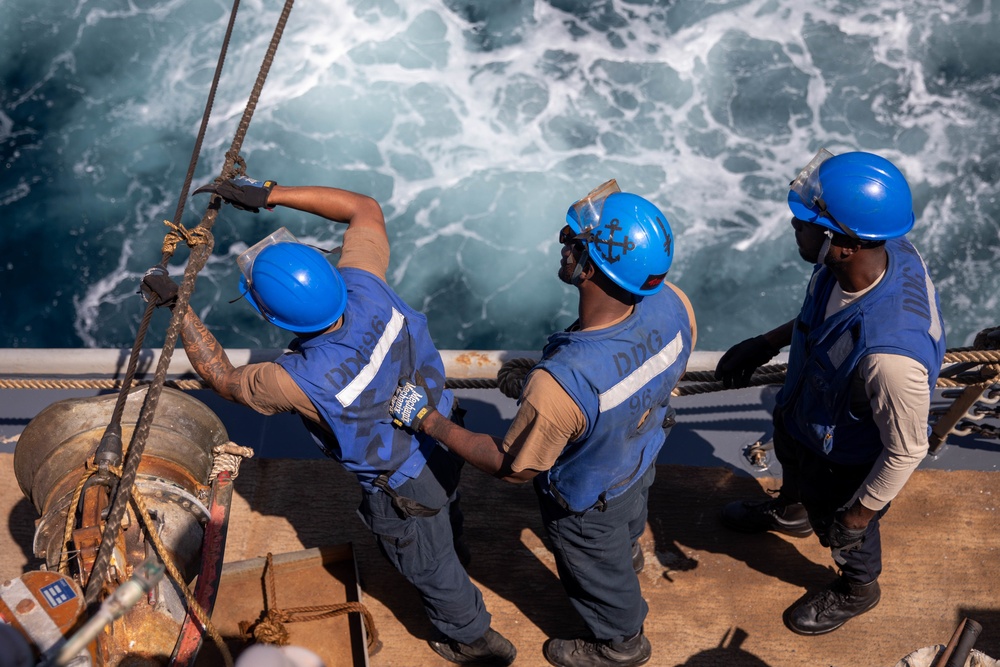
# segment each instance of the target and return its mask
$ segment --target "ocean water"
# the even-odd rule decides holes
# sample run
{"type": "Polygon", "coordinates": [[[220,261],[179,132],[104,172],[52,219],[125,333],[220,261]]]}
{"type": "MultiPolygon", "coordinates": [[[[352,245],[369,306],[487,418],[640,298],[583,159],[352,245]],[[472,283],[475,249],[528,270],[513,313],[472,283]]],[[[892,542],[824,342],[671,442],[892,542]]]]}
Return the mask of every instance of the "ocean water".
{"type": "MultiPolygon", "coordinates": [[[[569,204],[608,178],[660,205],[677,236],[671,279],[689,293],[699,319],[699,349],[721,349],[794,317],[811,267],[798,258],[784,201],[788,182],[819,148],[874,151],[896,162],[912,184],[917,222],[910,237],[922,252],[941,294],[950,347],[968,345],[978,330],[1000,324],[1000,198],[1000,0],[940,1],[912,0],[607,0],[301,0],[295,5],[241,150],[250,175],[289,184],[331,184],[371,195],[383,204],[392,245],[389,281],[410,304],[426,312],[439,348],[534,349],[575,317],[576,292],[557,281],[559,231],[569,204]]],[[[129,347],[144,309],[135,289],[144,271],[155,262],[180,195],[232,5],[210,0],[0,0],[0,347],[129,347]]],[[[197,284],[192,303],[225,346],[281,347],[291,335],[264,323],[238,296],[236,255],[282,225],[308,243],[338,245],[344,227],[286,209],[254,215],[224,207],[214,228],[215,251],[197,284]]],[[[194,183],[208,182],[220,172],[282,6],[277,0],[242,2],[194,183]]],[[[205,212],[206,196],[188,199],[183,222],[193,228],[205,212]]],[[[158,313],[146,346],[161,345],[167,318],[158,313]]],[[[179,275],[189,254],[182,246],[169,267],[179,275]]]]}

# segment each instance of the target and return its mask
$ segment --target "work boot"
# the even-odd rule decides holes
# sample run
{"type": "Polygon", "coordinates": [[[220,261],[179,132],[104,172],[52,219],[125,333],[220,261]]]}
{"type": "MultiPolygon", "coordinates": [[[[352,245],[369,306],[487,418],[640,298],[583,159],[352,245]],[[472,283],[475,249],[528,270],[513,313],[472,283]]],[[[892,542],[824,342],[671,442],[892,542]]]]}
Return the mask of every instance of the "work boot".
{"type": "Polygon", "coordinates": [[[579,638],[570,640],[558,639],[550,639],[543,645],[543,654],[550,664],[560,667],[626,667],[642,665],[649,661],[652,653],[651,645],[641,629],[634,637],[620,641],[603,641],[579,638]]]}
{"type": "Polygon", "coordinates": [[[644,568],[644,556],[642,548],[638,541],[632,544],[631,551],[632,565],[635,572],[637,574],[641,573],[644,568]]]}
{"type": "Polygon", "coordinates": [[[453,663],[505,667],[513,663],[516,656],[516,650],[512,643],[490,627],[482,637],[469,644],[464,644],[452,639],[444,637],[437,641],[433,640],[427,641],[430,646],[437,654],[453,663]]]}
{"type": "Polygon", "coordinates": [[[840,627],[847,621],[875,607],[880,599],[880,589],[877,581],[861,584],[851,582],[841,577],[825,590],[812,594],[801,603],[786,612],[786,625],[794,632],[804,635],[817,635],[830,632],[840,627]]]}
{"type": "Polygon", "coordinates": [[[801,503],[790,503],[780,497],[761,501],[735,501],[727,504],[722,510],[721,517],[723,524],[734,530],[747,533],[757,533],[771,531],[779,532],[794,537],[806,537],[813,533],[806,510],[801,503]]]}

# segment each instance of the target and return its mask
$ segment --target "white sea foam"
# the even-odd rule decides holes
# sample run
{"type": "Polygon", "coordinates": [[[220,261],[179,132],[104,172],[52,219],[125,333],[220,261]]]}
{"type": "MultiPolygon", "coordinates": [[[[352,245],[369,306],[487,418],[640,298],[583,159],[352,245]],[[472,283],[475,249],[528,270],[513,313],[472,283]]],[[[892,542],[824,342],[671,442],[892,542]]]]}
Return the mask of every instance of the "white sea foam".
{"type": "MultiPolygon", "coordinates": [[[[557,233],[569,202],[609,177],[660,205],[670,221],[678,243],[671,277],[691,295],[701,324],[700,347],[721,348],[794,315],[809,268],[796,257],[784,201],[788,181],[818,148],[876,151],[894,161],[912,182],[918,222],[912,235],[940,286],[951,344],[961,345],[996,318],[977,295],[998,293],[996,272],[1000,123],[995,107],[1000,81],[992,43],[1000,17],[956,3],[897,0],[796,3],[784,0],[570,3],[314,0],[294,6],[242,147],[250,174],[287,183],[331,184],[371,194],[383,204],[394,249],[389,280],[411,304],[426,310],[439,346],[537,348],[550,330],[568,324],[575,310],[575,294],[557,281],[557,233]]],[[[55,0],[4,10],[10,22],[21,26],[30,60],[14,55],[19,45],[1,46],[9,90],[0,111],[0,139],[12,146],[0,209],[19,216],[44,202],[52,219],[36,221],[54,235],[73,229],[78,272],[69,307],[78,339],[86,345],[129,345],[142,309],[133,296],[137,276],[159,259],[164,219],[172,217],[214,72],[230,5],[189,1],[101,6],[80,2],[68,15],[55,0]]],[[[197,286],[194,303],[226,345],[277,347],[288,340],[236,299],[236,254],[281,225],[318,246],[336,245],[343,229],[292,211],[252,215],[224,208],[214,228],[216,249],[197,286]]],[[[280,3],[242,2],[195,176],[195,186],[218,175],[280,12],[280,3]]],[[[21,319],[6,344],[33,345],[39,327],[26,332],[21,319]]],[[[183,224],[196,225],[208,198],[189,198],[183,224]]],[[[17,256],[6,261],[5,280],[24,266],[17,256]]],[[[171,266],[177,274],[188,253],[182,246],[171,266]]]]}

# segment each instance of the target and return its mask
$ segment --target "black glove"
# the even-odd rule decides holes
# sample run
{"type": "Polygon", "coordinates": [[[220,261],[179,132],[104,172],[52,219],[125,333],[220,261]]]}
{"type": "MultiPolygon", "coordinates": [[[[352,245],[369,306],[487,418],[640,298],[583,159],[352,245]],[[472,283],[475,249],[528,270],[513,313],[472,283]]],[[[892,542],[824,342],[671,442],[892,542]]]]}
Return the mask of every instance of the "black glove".
{"type": "Polygon", "coordinates": [[[267,205],[268,198],[272,189],[277,183],[271,180],[259,181],[243,176],[238,176],[229,180],[218,183],[213,182],[196,189],[192,194],[211,193],[219,196],[227,203],[238,209],[250,211],[256,213],[262,208],[274,208],[267,205]]]}
{"type": "Polygon", "coordinates": [[[139,293],[147,303],[155,297],[157,307],[166,306],[172,310],[176,304],[179,287],[177,283],[169,277],[166,268],[161,265],[156,265],[147,271],[140,286],[139,293]]]}
{"type": "Polygon", "coordinates": [[[749,386],[752,374],[759,367],[764,365],[778,354],[780,349],[773,347],[763,335],[759,335],[736,344],[725,353],[720,360],[715,371],[715,378],[722,381],[725,388],[740,388],[749,386]]]}
{"type": "Polygon", "coordinates": [[[838,512],[825,532],[825,536],[820,535],[820,541],[823,546],[835,549],[839,549],[842,553],[855,550],[862,546],[865,540],[865,535],[867,527],[856,529],[849,528],[842,523],[843,512],[838,512]]]}

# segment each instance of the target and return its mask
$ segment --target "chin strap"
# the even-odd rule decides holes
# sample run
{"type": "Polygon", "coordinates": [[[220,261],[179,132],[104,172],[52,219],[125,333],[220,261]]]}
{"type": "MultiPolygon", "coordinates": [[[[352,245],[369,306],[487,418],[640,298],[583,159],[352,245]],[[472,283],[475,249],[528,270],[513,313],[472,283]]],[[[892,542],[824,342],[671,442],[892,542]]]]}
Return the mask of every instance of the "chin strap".
{"type": "Polygon", "coordinates": [[[577,284],[584,268],[589,260],[589,249],[586,243],[580,257],[577,261],[571,277],[571,281],[573,285],[577,284]]]}
{"type": "Polygon", "coordinates": [[[824,233],[825,237],[826,237],[816,259],[816,264],[822,265],[824,262],[829,250],[834,235],[831,230],[825,230],[824,233]]]}

